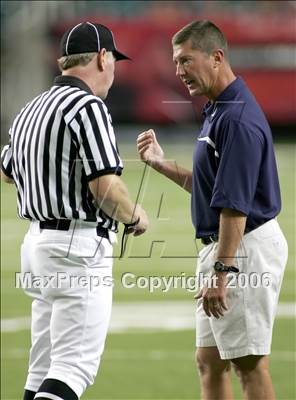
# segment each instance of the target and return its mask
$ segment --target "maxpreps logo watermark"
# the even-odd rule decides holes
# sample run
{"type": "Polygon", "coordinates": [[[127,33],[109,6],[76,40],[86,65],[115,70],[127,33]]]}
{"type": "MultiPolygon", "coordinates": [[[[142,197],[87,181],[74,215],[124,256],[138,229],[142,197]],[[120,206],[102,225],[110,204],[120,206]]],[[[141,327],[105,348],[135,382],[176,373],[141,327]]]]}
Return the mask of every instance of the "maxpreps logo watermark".
{"type": "MultiPolygon", "coordinates": [[[[183,272],[178,275],[161,276],[155,275],[151,276],[137,275],[131,272],[124,272],[120,278],[120,283],[123,288],[128,290],[137,289],[145,290],[151,293],[158,291],[165,293],[171,290],[181,289],[190,292],[197,292],[201,287],[217,288],[217,281],[218,277],[214,274],[208,275],[201,273],[193,276],[187,275],[183,272]]],[[[115,282],[112,276],[89,275],[70,275],[64,272],[59,272],[53,275],[47,276],[37,276],[27,271],[27,273],[15,273],[15,287],[26,289],[44,289],[87,288],[90,290],[102,286],[114,286],[115,282]]],[[[229,273],[226,287],[229,289],[239,288],[243,289],[247,287],[256,288],[264,287],[266,288],[271,285],[271,275],[267,273],[260,274],[253,272],[249,274],[243,273],[229,273]]]]}
{"type": "Polygon", "coordinates": [[[41,276],[33,275],[30,271],[25,273],[15,273],[15,287],[25,289],[54,289],[77,288],[77,287],[84,288],[88,288],[90,291],[97,287],[104,286],[114,286],[114,281],[112,276],[89,275],[70,275],[64,272],[58,272],[52,275],[45,275],[41,276]]]}

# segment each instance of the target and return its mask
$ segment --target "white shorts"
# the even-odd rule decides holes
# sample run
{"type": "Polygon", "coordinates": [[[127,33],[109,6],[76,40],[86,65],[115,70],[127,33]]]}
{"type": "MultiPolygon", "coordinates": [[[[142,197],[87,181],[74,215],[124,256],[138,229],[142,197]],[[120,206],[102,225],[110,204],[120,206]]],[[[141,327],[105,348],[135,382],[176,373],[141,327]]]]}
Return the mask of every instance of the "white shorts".
{"type": "MultiPolygon", "coordinates": [[[[230,274],[229,286],[227,293],[227,299],[228,311],[219,319],[207,316],[203,309],[202,298],[197,302],[196,325],[196,347],[218,347],[221,359],[231,359],[251,355],[266,355],[270,353],[273,323],[275,318],[279,295],[288,253],[287,243],[277,222],[273,219],[247,234],[243,238],[237,254],[237,265],[239,269],[239,274],[230,274]]],[[[204,247],[199,253],[198,272],[199,278],[212,274],[218,243],[213,243],[204,247]]]]}
{"type": "Polygon", "coordinates": [[[84,224],[68,231],[48,230],[39,230],[39,222],[32,222],[29,231],[25,236],[21,251],[22,275],[26,293],[33,297],[31,335],[32,343],[30,354],[29,369],[25,388],[32,391],[36,392],[44,379],[50,378],[60,380],[66,384],[80,397],[87,387],[93,383],[96,376],[104,346],[111,313],[112,297],[112,245],[108,239],[97,236],[95,226],[84,224]]]}

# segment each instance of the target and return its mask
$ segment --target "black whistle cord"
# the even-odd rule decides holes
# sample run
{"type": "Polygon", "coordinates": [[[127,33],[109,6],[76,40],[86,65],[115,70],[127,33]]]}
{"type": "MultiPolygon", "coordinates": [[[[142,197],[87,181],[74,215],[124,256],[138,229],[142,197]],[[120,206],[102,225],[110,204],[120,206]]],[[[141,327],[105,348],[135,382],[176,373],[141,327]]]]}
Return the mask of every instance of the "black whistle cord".
{"type": "Polygon", "coordinates": [[[139,223],[140,219],[139,217],[135,222],[127,224],[124,224],[124,230],[122,235],[121,244],[121,248],[120,252],[119,259],[123,258],[126,248],[128,237],[127,233],[130,227],[136,226],[139,223]]]}

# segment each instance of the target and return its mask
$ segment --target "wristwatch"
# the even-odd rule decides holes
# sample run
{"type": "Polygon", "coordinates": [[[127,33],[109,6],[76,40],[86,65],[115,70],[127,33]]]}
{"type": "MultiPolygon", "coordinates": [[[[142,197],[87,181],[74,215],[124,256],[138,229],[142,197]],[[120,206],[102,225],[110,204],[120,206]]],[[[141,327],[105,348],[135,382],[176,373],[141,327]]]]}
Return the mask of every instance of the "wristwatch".
{"type": "Polygon", "coordinates": [[[214,265],[214,270],[217,272],[239,272],[239,269],[237,267],[233,266],[227,266],[222,262],[218,260],[217,260],[214,265]]]}

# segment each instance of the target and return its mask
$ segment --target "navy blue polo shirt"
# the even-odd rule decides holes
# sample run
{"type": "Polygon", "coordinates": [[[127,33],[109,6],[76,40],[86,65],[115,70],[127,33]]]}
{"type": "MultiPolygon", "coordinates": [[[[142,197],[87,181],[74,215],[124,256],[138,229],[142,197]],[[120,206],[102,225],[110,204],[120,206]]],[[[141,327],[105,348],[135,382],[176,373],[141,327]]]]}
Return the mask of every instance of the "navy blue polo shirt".
{"type": "Polygon", "coordinates": [[[247,216],[246,231],[252,230],[273,218],[280,212],[281,204],[279,182],[270,127],[258,103],[242,79],[238,77],[221,93],[214,103],[207,103],[203,110],[204,122],[197,140],[193,158],[192,197],[192,220],[196,230],[196,237],[199,238],[219,232],[219,215],[222,208],[228,208],[242,212],[247,216]]]}

